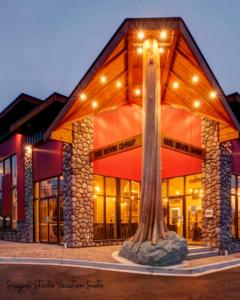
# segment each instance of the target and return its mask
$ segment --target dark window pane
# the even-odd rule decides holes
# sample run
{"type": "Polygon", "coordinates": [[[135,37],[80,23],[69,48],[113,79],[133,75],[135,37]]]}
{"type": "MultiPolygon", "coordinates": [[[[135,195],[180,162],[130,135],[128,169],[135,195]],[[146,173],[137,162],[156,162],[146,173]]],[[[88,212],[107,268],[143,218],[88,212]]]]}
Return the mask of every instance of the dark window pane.
{"type": "Polygon", "coordinates": [[[4,162],[4,166],[5,170],[4,168],[4,174],[9,174],[10,172],[10,159],[9,158],[5,160],[4,162]]]}
{"type": "Polygon", "coordinates": [[[13,157],[12,155],[12,186],[16,186],[17,184],[17,158],[15,154],[13,157]]]}
{"type": "Polygon", "coordinates": [[[3,162],[0,162],[0,191],[2,189],[2,185],[3,171],[3,162]]]}

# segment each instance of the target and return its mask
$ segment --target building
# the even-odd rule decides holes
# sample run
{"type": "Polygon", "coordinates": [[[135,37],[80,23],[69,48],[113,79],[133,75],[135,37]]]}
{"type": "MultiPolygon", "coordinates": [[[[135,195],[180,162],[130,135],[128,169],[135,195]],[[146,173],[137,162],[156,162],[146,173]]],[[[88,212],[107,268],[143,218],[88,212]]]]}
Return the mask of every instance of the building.
{"type": "Polygon", "coordinates": [[[144,66],[142,58],[144,54],[143,43],[149,38],[157,40],[160,58],[161,113],[162,195],[165,222],[169,228],[186,237],[189,243],[208,245],[214,248],[226,248],[231,252],[240,250],[240,200],[238,196],[240,187],[239,132],[240,109],[239,94],[235,93],[226,97],[214,75],[182,19],[178,18],[159,18],[157,19],[126,19],[94,62],[69,97],[55,93],[44,101],[22,94],[7,107],[0,115],[0,197],[1,201],[0,232],[0,239],[29,242],[67,243],[68,247],[76,247],[119,244],[135,232],[139,221],[142,151],[142,95],[144,91],[142,86],[144,66]]]}

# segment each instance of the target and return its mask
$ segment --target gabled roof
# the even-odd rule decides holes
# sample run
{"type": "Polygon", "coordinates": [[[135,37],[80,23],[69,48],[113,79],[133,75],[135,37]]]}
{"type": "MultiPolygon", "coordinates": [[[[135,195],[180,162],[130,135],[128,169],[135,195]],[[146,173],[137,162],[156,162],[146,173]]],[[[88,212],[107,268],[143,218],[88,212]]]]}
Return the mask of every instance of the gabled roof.
{"type": "Polygon", "coordinates": [[[27,114],[35,108],[41,105],[42,101],[39,99],[26,94],[22,93],[9,105],[0,113],[0,140],[2,140],[10,134],[10,126],[15,122],[27,114]]]}
{"type": "Polygon", "coordinates": [[[240,129],[240,125],[231,110],[221,87],[197,45],[183,20],[179,18],[141,18],[139,19],[126,19],[119,28],[72,92],[67,103],[58,115],[45,134],[45,139],[50,138],[67,142],[71,142],[71,133],[72,123],[89,115],[127,103],[142,105],[141,93],[135,94],[134,89],[142,87],[142,62],[141,55],[137,54],[137,50],[142,44],[137,35],[140,30],[144,31],[144,36],[158,39],[159,47],[165,51],[161,54],[161,95],[162,103],[183,108],[196,114],[208,117],[220,123],[220,140],[228,140],[237,136],[240,129]],[[159,36],[162,29],[168,33],[163,41],[159,36]],[[196,75],[199,80],[196,85],[192,81],[192,77],[196,75]],[[201,103],[200,107],[194,107],[193,103],[197,100],[201,103]],[[179,84],[179,88],[175,89],[173,84],[176,80],[179,84]],[[216,92],[216,97],[210,97],[210,92],[216,92]],[[81,99],[82,92],[86,95],[86,99],[81,99]],[[106,80],[101,82],[103,75],[106,80]],[[93,101],[98,104],[93,107],[93,101]],[[121,85],[116,86],[119,81],[121,85]]]}
{"type": "Polygon", "coordinates": [[[32,134],[39,131],[39,130],[44,131],[48,128],[51,123],[63,107],[67,101],[67,97],[61,94],[57,93],[53,93],[48,97],[37,107],[10,126],[10,133],[19,133],[27,135],[32,134]]]}

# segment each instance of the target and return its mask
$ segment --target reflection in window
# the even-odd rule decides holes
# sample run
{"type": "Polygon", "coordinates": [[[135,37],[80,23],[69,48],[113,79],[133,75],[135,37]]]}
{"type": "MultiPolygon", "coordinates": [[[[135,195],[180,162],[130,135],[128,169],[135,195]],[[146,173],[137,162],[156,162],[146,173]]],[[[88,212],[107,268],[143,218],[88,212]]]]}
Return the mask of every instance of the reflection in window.
{"type": "Polygon", "coordinates": [[[182,177],[175,177],[177,178],[173,178],[169,179],[169,193],[168,191],[169,196],[174,196],[183,195],[184,193],[184,178],[182,177]]]}
{"type": "Polygon", "coordinates": [[[185,193],[188,194],[201,194],[203,193],[202,188],[202,178],[201,174],[196,174],[194,175],[186,176],[186,189],[185,193]]]}
{"type": "Polygon", "coordinates": [[[16,155],[13,155],[0,162],[0,215],[0,229],[16,229],[17,227],[17,159],[16,155]],[[9,216],[3,216],[2,211],[2,185],[3,177],[8,174],[10,174],[11,182],[10,181],[11,199],[10,198],[11,205],[11,211],[9,216]]]}

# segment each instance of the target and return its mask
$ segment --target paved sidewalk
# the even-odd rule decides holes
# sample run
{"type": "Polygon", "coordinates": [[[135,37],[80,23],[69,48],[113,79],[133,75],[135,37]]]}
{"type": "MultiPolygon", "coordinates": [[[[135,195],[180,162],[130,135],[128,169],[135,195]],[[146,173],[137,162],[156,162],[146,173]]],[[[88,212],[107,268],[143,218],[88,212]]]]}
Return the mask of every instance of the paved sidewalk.
{"type": "Polygon", "coordinates": [[[76,248],[70,248],[64,249],[64,247],[59,245],[38,243],[23,243],[3,241],[0,240],[0,257],[26,257],[47,258],[70,259],[88,260],[92,261],[111,262],[119,263],[112,257],[112,253],[119,250],[120,246],[104,246],[98,247],[76,248]]]}
{"type": "Polygon", "coordinates": [[[240,253],[237,253],[226,256],[217,256],[206,258],[195,259],[190,261],[186,261],[182,264],[177,266],[162,267],[164,268],[137,265],[118,257],[117,253],[121,246],[103,246],[99,247],[73,248],[64,249],[63,246],[47,244],[21,243],[4,241],[0,241],[0,263],[46,264],[67,265],[92,268],[106,270],[111,270],[156,275],[189,276],[197,276],[236,266],[240,266],[240,253]]]}

